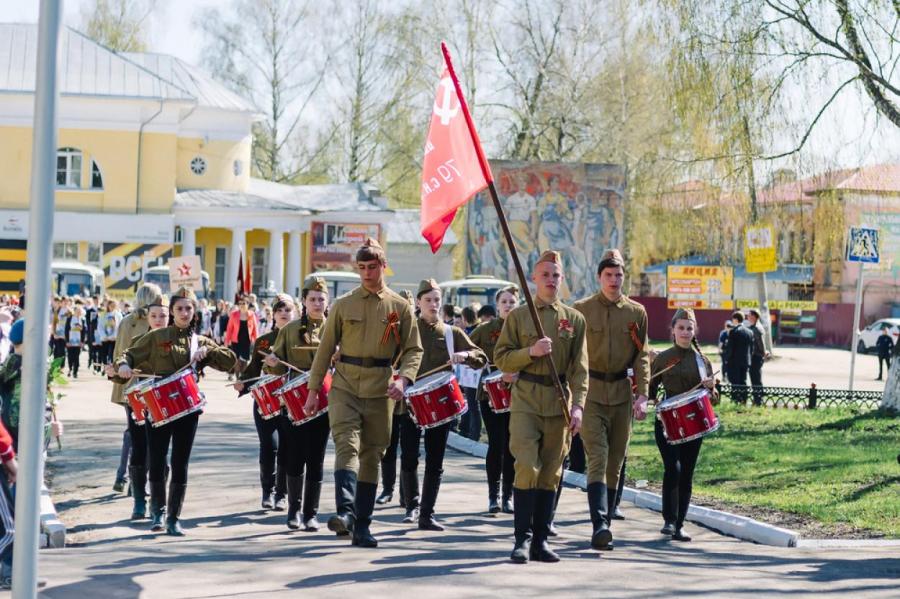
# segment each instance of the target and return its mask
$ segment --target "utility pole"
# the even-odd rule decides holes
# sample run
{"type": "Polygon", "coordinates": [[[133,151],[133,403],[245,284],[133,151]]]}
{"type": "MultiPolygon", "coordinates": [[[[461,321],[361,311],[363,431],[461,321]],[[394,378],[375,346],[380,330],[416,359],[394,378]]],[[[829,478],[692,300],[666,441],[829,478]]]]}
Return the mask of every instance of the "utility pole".
{"type": "MultiPolygon", "coordinates": [[[[748,185],[751,203],[751,224],[756,225],[759,219],[754,166],[751,137],[748,119],[746,115],[742,115],[743,138],[745,153],[747,160],[746,166],[748,175],[748,185]]],[[[760,316],[760,320],[764,330],[763,339],[767,353],[772,353],[773,343],[771,335],[771,321],[767,293],[767,281],[765,272],[761,272],[757,275],[757,288],[760,316]]]]}

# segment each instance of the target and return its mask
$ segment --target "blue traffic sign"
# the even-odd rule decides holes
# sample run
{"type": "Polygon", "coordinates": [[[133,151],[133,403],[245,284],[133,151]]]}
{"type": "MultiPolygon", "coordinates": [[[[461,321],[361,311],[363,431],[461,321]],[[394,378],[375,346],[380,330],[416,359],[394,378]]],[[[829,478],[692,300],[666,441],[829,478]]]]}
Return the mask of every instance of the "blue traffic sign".
{"type": "Polygon", "coordinates": [[[879,249],[878,244],[879,236],[878,229],[859,227],[851,227],[848,241],[847,254],[847,260],[851,262],[874,263],[879,263],[879,249]]]}

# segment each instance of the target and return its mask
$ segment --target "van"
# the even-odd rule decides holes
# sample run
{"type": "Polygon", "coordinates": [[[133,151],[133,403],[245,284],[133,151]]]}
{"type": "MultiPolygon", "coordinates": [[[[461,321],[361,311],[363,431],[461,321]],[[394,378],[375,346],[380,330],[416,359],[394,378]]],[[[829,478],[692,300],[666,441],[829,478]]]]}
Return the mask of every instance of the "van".
{"type": "Polygon", "coordinates": [[[496,293],[501,289],[511,286],[520,287],[513,282],[485,275],[470,275],[462,279],[452,280],[439,283],[442,293],[442,303],[462,307],[476,303],[482,306],[487,305],[494,305],[496,293]]]}
{"type": "Polygon", "coordinates": [[[332,300],[351,291],[362,283],[360,277],[357,273],[350,271],[317,271],[308,276],[318,276],[325,280],[328,287],[329,296],[332,300]]]}
{"type": "Polygon", "coordinates": [[[51,271],[52,275],[51,286],[54,294],[69,296],[79,295],[83,297],[103,294],[104,278],[104,273],[102,269],[73,260],[53,260],[51,264],[51,271]]]}
{"type": "MultiPolygon", "coordinates": [[[[152,283],[157,285],[161,288],[163,293],[168,295],[171,294],[171,290],[169,274],[170,273],[169,266],[154,266],[145,269],[143,277],[143,283],[152,283]]],[[[205,271],[201,271],[202,289],[194,290],[197,299],[209,299],[210,281],[209,274],[205,271]]]]}

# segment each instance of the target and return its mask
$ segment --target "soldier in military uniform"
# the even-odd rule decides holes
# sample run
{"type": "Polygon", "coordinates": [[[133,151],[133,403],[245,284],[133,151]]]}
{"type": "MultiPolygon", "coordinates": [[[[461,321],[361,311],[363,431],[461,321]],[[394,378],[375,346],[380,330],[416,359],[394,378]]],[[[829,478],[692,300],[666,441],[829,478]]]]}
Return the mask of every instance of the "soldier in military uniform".
{"type": "MultiPolygon", "coordinates": [[[[257,408],[256,403],[252,401],[253,418],[259,441],[259,459],[261,492],[262,494],[261,507],[265,509],[284,510],[287,487],[285,466],[287,453],[286,435],[290,432],[290,422],[284,413],[268,419],[264,419],[257,408]]],[[[278,294],[273,304],[273,329],[254,340],[248,365],[241,373],[238,381],[234,385],[240,396],[249,393],[251,386],[263,375],[269,373],[270,368],[263,369],[265,356],[270,352],[280,330],[287,326],[295,317],[295,304],[293,298],[286,294],[278,294]]]]}
{"type": "MultiPolygon", "coordinates": [[[[302,508],[302,524],[305,531],[312,532],[319,530],[317,517],[323,479],[324,463],[328,437],[330,432],[328,419],[324,414],[300,425],[289,424],[285,433],[288,498],[287,527],[293,530],[300,529],[302,508]]],[[[304,372],[312,365],[325,323],[328,301],[328,292],[325,280],[317,276],[310,276],[304,281],[301,293],[302,311],[300,319],[290,323],[280,331],[266,362],[275,374],[285,374],[289,369],[277,360],[287,363],[304,372]]],[[[310,410],[315,412],[317,396],[310,393],[310,410]]]]}
{"type": "Polygon", "coordinates": [[[580,431],[584,400],[587,389],[587,350],[585,342],[585,321],[581,314],[561,302],[558,296],[563,280],[562,261],[559,252],[545,251],[536,262],[532,276],[537,288],[535,303],[545,337],[539,337],[527,306],[520,306],[509,313],[494,349],[494,362],[502,372],[518,375],[513,385],[510,422],[510,448],[515,460],[514,505],[515,544],[510,560],[523,564],[529,560],[555,562],[560,560],[547,542],[558,482],[562,473],[562,463],[569,449],[570,435],[580,431]],[[567,430],[562,405],[546,358],[549,354],[567,393],[571,420],[567,430]]]}
{"type": "Polygon", "coordinates": [[[414,380],[421,361],[422,349],[412,309],[406,300],[386,287],[383,274],[387,265],[385,252],[376,240],[368,238],[356,253],[356,262],[362,285],[336,300],[327,319],[320,345],[311,367],[308,387],[311,399],[319,390],[336,348],[340,345],[340,355],[336,364],[329,396],[329,418],[335,449],[335,489],[337,514],[328,520],[329,529],[341,536],[353,532],[352,543],[357,546],[376,547],[378,542],[369,531],[377,486],[379,463],[390,440],[394,401],[401,401],[406,387],[414,380]],[[392,359],[398,355],[398,377],[392,380],[392,359]]]}
{"type": "MultiPolygon", "coordinates": [[[[419,486],[417,473],[421,431],[403,405],[404,414],[400,416],[401,484],[405,494],[406,522],[418,521],[418,528],[422,530],[443,531],[443,526],[434,519],[434,509],[442,479],[444,454],[452,422],[426,429],[424,433],[425,455],[425,466],[421,498],[419,503],[419,486]]],[[[438,372],[442,369],[450,371],[452,364],[463,364],[474,369],[481,369],[487,362],[486,356],[459,327],[444,324],[440,319],[441,290],[434,278],[421,281],[418,287],[416,300],[419,313],[417,324],[423,350],[419,371],[423,377],[438,372]],[[450,327],[452,338],[452,355],[445,338],[447,327],[450,327]]]]}
{"type": "MultiPolygon", "coordinates": [[[[133,376],[132,368],[139,364],[143,373],[167,377],[190,363],[199,369],[208,365],[223,372],[232,371],[237,358],[231,351],[196,333],[199,317],[196,311],[196,297],[191,289],[182,287],[175,292],[170,301],[170,326],[151,331],[137,339],[132,346],[125,350],[117,361],[118,376],[128,380],[133,376]]],[[[195,412],[163,425],[149,428],[150,470],[149,474],[153,531],[162,531],[164,516],[166,533],[175,536],[184,536],[179,520],[187,485],[188,464],[200,413],[195,412]],[[166,498],[166,460],[170,442],[172,446],[171,463],[171,479],[168,502],[166,498]]]]}
{"type": "Polygon", "coordinates": [[[632,417],[642,420],[646,415],[649,374],[649,359],[647,351],[647,317],[645,307],[623,295],[624,261],[619,250],[611,249],[604,253],[598,267],[599,292],[574,304],[575,309],[582,313],[588,324],[587,336],[590,381],[581,435],[587,459],[588,502],[593,529],[591,547],[604,550],[612,549],[611,512],[614,508],[617,485],[632,429],[632,417]],[[632,384],[628,377],[628,369],[633,369],[637,400],[633,401],[632,384]]]}
{"type": "MultiPolygon", "coordinates": [[[[488,447],[485,460],[489,497],[488,512],[493,514],[501,512],[513,514],[512,492],[514,476],[514,459],[509,448],[509,432],[510,412],[496,413],[491,409],[483,385],[479,390],[480,410],[488,437],[488,447]],[[502,504],[501,501],[501,478],[502,480],[502,504]]],[[[494,371],[494,350],[504,323],[510,311],[519,305],[519,292],[517,287],[511,286],[497,292],[495,300],[498,310],[498,317],[477,327],[472,333],[471,340],[484,351],[488,359],[486,375],[494,371]]]]}

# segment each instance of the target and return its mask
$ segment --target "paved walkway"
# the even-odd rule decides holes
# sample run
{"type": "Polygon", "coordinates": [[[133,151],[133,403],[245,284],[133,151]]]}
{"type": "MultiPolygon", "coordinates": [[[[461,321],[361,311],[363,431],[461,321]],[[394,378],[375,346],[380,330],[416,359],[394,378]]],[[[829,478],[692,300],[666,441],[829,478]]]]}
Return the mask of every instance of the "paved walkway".
{"type": "MultiPolygon", "coordinates": [[[[188,536],[181,540],[147,532],[147,522],[129,523],[131,500],[111,491],[123,427],[123,413],[108,402],[109,384],[90,374],[71,384],[60,407],[66,428],[64,453],[50,457],[54,473],[52,490],[61,518],[69,528],[67,549],[41,551],[41,575],[52,579],[41,597],[65,598],[162,597],[293,597],[310,590],[313,597],[505,597],[570,596],[593,597],[744,596],[763,597],[790,592],[797,596],[896,597],[900,566],[895,549],[778,549],[742,542],[690,525],[694,543],[674,544],[659,536],[659,515],[632,507],[626,510],[627,520],[615,525],[618,546],[614,552],[600,554],[588,548],[590,526],[586,519],[586,497],[580,490],[565,490],[557,519],[561,535],[553,543],[564,559],[558,564],[514,565],[508,562],[512,533],[511,516],[490,517],[481,511],[487,506],[482,465],[474,458],[451,452],[447,455],[446,478],[438,504],[439,515],[449,529],[443,534],[421,532],[403,524],[397,504],[377,509],[373,529],[382,543],[376,551],[354,548],[325,530],[316,534],[286,531],[283,513],[261,512],[257,488],[256,441],[249,398],[235,399],[221,375],[215,374],[201,384],[211,402],[201,421],[190,470],[190,485],[183,513],[188,536]]],[[[326,483],[322,499],[325,520],[333,507],[332,485],[326,483]]]]}

